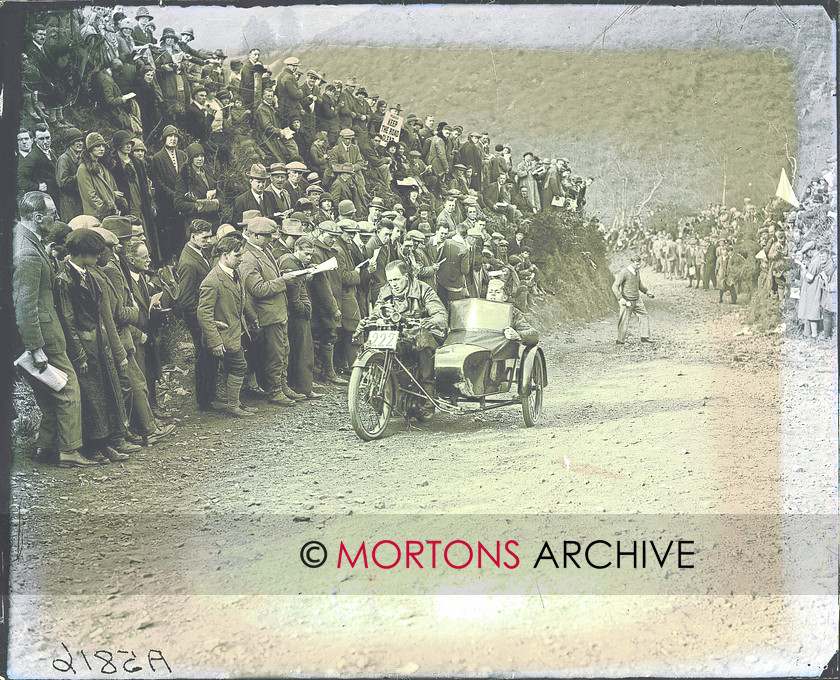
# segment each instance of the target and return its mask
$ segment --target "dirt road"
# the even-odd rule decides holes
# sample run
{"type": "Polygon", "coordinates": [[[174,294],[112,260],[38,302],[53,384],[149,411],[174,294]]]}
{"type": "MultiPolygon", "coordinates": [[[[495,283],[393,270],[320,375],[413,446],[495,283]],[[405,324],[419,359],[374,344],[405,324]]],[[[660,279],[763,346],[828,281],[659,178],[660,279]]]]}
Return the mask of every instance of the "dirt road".
{"type": "MultiPolygon", "coordinates": [[[[157,649],[176,677],[291,674],[341,675],[414,674],[698,675],[817,674],[836,648],[837,597],[786,590],[787,552],[761,566],[761,584],[723,594],[714,587],[664,589],[665,578],[680,585],[681,572],[659,572],[625,590],[590,574],[559,593],[551,577],[531,567],[536,549],[530,542],[518,547],[521,569],[482,580],[471,570],[458,571],[455,592],[443,588],[430,571],[373,572],[334,568],[338,540],[397,538],[425,540],[475,532],[495,539],[538,526],[559,540],[558,527],[600,526],[604,533],[588,538],[611,539],[637,514],[645,530],[679,516],[698,518],[697,552],[721,547],[704,534],[703,516],[837,513],[836,350],[765,334],[739,335],[738,306],[718,305],[716,292],[688,290],[685,284],[645,271],[642,275],[658,296],[648,304],[656,345],[614,345],[614,318],[575,327],[557,326],[539,316],[550,375],[542,419],[536,428],[524,429],[519,409],[506,408],[475,416],[439,416],[418,428],[393,423],[385,440],[364,444],[350,429],[345,395],[337,391],[319,402],[284,409],[261,404],[259,416],[244,422],[195,411],[173,382],[168,393],[181,414],[176,437],[143,452],[127,463],[81,472],[39,467],[18,453],[13,475],[12,611],[9,661],[11,676],[68,677],[68,650],[78,677],[105,677],[109,653],[120,678],[139,665],[135,678],[169,675],[157,649]],[[318,538],[333,552],[326,569],[308,570],[299,563],[301,544],[318,538]]],[[[836,572],[836,544],[826,543],[822,574],[829,583],[836,572]]],[[[750,536],[730,537],[725,549],[750,536]]]]}

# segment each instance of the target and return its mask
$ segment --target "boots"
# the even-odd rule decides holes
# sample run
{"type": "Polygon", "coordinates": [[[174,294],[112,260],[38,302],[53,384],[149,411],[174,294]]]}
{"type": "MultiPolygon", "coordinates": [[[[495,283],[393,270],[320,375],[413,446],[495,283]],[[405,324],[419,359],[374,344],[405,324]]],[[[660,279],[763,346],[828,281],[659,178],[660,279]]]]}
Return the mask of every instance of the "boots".
{"type": "Polygon", "coordinates": [[[322,369],[324,378],[330,383],[338,385],[349,385],[348,380],[342,378],[336,374],[333,363],[333,358],[334,346],[331,344],[323,346],[322,369]]]}
{"type": "Polygon", "coordinates": [[[287,380],[287,376],[288,375],[284,374],[281,379],[281,390],[283,394],[291,400],[296,401],[301,401],[305,399],[305,396],[296,392],[289,387],[287,380]]]}
{"type": "Polygon", "coordinates": [[[250,417],[254,413],[243,410],[239,403],[239,399],[242,386],[244,380],[244,376],[238,376],[228,375],[226,382],[227,412],[236,417],[241,418],[250,417]]]}

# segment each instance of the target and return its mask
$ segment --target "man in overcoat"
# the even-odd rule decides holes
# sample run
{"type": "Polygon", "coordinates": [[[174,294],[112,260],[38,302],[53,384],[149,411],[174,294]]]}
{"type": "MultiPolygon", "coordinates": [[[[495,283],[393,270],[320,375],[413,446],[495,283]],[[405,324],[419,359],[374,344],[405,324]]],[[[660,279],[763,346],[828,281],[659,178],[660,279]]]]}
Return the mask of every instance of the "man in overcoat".
{"type": "Polygon", "coordinates": [[[25,373],[42,415],[35,444],[36,458],[43,462],[55,462],[62,467],[84,467],[96,464],[82,457],[79,451],[82,441],[80,390],[76,372],[67,355],[65,336],[55,308],[53,293],[56,272],[51,258],[44,249],[43,240],[53,227],[56,216],[55,204],[45,192],[27,192],[19,203],[20,221],[15,228],[13,250],[13,301],[16,320],[23,346],[38,370],[44,370],[48,364],[68,374],[67,384],[60,391],[54,391],[39,380],[25,373]]]}

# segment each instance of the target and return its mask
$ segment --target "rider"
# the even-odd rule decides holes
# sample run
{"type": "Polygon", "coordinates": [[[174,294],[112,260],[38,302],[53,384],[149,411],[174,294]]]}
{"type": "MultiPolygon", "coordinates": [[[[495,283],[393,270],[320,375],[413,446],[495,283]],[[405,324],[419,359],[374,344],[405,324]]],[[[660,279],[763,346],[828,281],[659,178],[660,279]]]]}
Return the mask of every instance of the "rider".
{"type": "Polygon", "coordinates": [[[445,336],[447,329],[447,313],[441,301],[433,288],[427,284],[413,277],[406,263],[401,260],[394,260],[386,265],[385,270],[386,283],[381,290],[373,309],[373,316],[382,316],[384,311],[396,311],[405,317],[420,319],[420,327],[407,330],[407,335],[414,339],[414,347],[418,360],[418,381],[430,396],[434,396],[434,354],[445,336]]]}
{"type": "MultiPolygon", "coordinates": [[[[513,325],[505,328],[503,333],[508,340],[515,340],[529,346],[538,344],[539,338],[538,331],[532,327],[523,314],[518,308],[513,307],[513,325]]],[[[494,278],[489,281],[486,299],[490,301],[501,302],[508,302],[509,298],[505,286],[505,282],[500,278],[494,278]]]]}

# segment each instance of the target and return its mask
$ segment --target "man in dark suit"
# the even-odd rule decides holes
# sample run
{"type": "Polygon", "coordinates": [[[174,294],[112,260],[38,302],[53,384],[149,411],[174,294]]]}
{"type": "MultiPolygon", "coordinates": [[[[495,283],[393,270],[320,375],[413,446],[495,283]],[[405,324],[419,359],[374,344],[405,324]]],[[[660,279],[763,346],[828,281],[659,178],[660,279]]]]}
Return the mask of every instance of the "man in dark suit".
{"type": "Polygon", "coordinates": [[[57,157],[51,149],[51,134],[47,124],[39,124],[35,130],[35,144],[30,153],[21,161],[18,169],[19,177],[19,193],[21,194],[31,191],[39,191],[47,193],[59,207],[59,194],[56,177],[56,169],[57,157]]]}
{"type": "Polygon", "coordinates": [[[208,90],[204,85],[197,85],[192,90],[192,99],[190,103],[186,108],[185,121],[185,128],[186,132],[202,144],[207,144],[210,138],[212,131],[212,125],[214,118],[214,114],[208,110],[207,106],[208,90]]]}
{"type": "Polygon", "coordinates": [[[175,206],[175,187],[181,170],[187,162],[186,154],[178,148],[181,138],[180,132],[175,126],[169,125],[164,128],[162,136],[164,143],[163,148],[152,157],[150,175],[155,191],[155,198],[157,206],[157,216],[154,222],[161,259],[165,262],[171,262],[178,254],[180,236],[183,232],[182,220],[175,206]]]}
{"type": "Polygon", "coordinates": [[[484,155],[483,150],[479,142],[480,138],[480,133],[470,133],[468,141],[461,146],[458,152],[458,162],[469,168],[473,168],[473,174],[471,179],[470,188],[480,192],[481,188],[481,178],[483,159],[484,155]]]}
{"type": "Polygon", "coordinates": [[[507,173],[503,171],[498,174],[496,181],[488,185],[481,194],[484,209],[493,211],[504,215],[511,222],[515,223],[522,215],[521,211],[512,203],[511,193],[507,173]]]}
{"type": "Polygon", "coordinates": [[[53,293],[55,274],[53,262],[41,242],[52,229],[57,214],[53,200],[43,192],[27,192],[19,203],[20,221],[15,229],[13,252],[13,300],[17,324],[23,345],[38,370],[44,370],[48,364],[65,372],[68,377],[66,385],[57,392],[46,386],[38,379],[26,374],[42,414],[36,445],[36,458],[45,462],[57,462],[60,467],[84,467],[97,464],[82,457],[79,451],[82,444],[81,401],[79,385],[75,371],[66,353],[66,339],[55,308],[53,293]]]}
{"type": "Polygon", "coordinates": [[[250,189],[236,197],[233,209],[232,220],[235,224],[242,222],[243,214],[246,210],[258,210],[261,216],[273,216],[277,210],[277,206],[274,197],[271,192],[267,192],[266,188],[270,179],[264,164],[253,164],[246,174],[250,184],[250,189]]]}
{"type": "Polygon", "coordinates": [[[241,336],[246,332],[246,320],[258,328],[258,322],[249,298],[237,269],[242,260],[244,241],[239,233],[232,233],[222,238],[215,247],[219,260],[200,285],[197,312],[197,320],[202,332],[203,343],[215,357],[222,359],[227,376],[226,383],[226,397],[227,413],[240,418],[252,416],[254,411],[243,409],[239,399],[247,368],[241,336]]]}
{"type": "Polygon", "coordinates": [[[212,235],[212,225],[203,219],[194,219],[189,226],[190,239],[181,252],[177,266],[177,278],[180,288],[178,303],[185,323],[191,335],[194,347],[195,366],[196,398],[199,410],[204,411],[210,410],[215,399],[218,368],[218,358],[213,356],[202,341],[201,331],[197,318],[197,313],[199,286],[210,271],[211,267],[208,257],[208,242],[212,235]]]}
{"type": "Polygon", "coordinates": [[[240,90],[240,95],[245,109],[254,110],[255,106],[259,103],[259,98],[255,103],[255,93],[257,80],[261,79],[263,73],[267,70],[259,60],[260,56],[260,50],[256,48],[249,50],[248,58],[244,63],[241,71],[240,90]]]}

